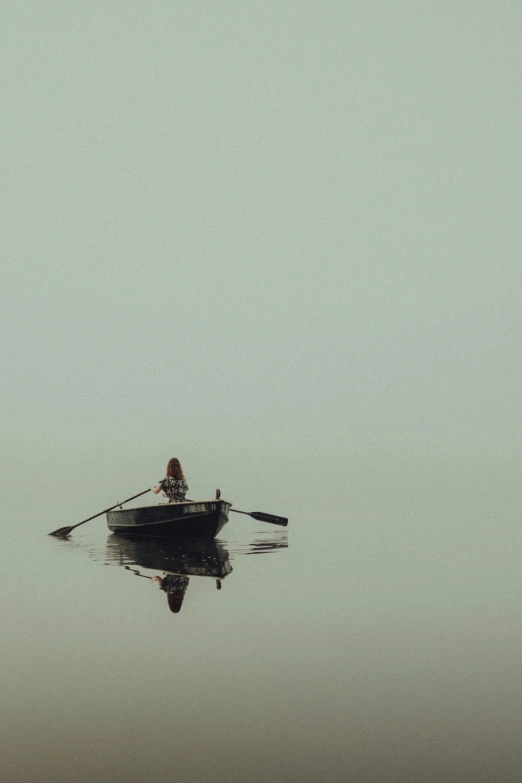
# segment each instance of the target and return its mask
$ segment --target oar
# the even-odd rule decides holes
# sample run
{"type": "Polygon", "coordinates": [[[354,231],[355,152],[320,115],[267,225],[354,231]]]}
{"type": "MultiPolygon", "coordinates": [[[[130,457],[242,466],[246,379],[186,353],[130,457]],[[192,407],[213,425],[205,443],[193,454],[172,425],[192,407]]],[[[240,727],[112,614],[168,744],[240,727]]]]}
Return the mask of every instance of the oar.
{"type": "MultiPolygon", "coordinates": [[[[250,516],[257,520],[266,522],[286,527],[288,524],[288,519],[286,518],[262,512],[250,512],[242,511],[232,508],[228,510],[238,513],[250,516]]],[[[219,500],[221,494],[219,489],[216,492],[216,500],[219,500]]],[[[195,502],[187,498],[186,498],[186,502],[195,502]]]]}
{"type": "Polygon", "coordinates": [[[67,527],[63,527],[56,530],[50,533],[49,535],[59,537],[64,537],[70,534],[71,531],[77,527],[105,513],[149,492],[150,488],[117,504],[116,504],[111,507],[92,516],[75,525],[67,527]]]}
{"type": "Polygon", "coordinates": [[[286,518],[262,512],[251,512],[241,511],[230,507],[230,511],[237,513],[248,515],[257,520],[266,522],[286,527],[288,524],[288,519],[286,518]]]}

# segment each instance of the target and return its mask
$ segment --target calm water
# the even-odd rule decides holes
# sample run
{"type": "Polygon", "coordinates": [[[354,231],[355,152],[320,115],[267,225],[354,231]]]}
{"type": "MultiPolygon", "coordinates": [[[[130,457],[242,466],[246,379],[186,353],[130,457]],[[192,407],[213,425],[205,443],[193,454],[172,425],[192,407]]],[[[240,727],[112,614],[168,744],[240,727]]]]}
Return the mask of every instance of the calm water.
{"type": "Polygon", "coordinates": [[[108,534],[103,516],[76,530],[68,542],[45,536],[50,529],[77,521],[95,510],[84,505],[77,519],[20,517],[8,520],[1,557],[4,585],[2,600],[2,711],[1,754],[4,779],[24,783],[62,781],[224,780],[229,781],[519,781],[522,775],[520,655],[522,639],[520,560],[521,535],[518,514],[477,482],[464,493],[445,491],[392,492],[383,483],[346,503],[302,497],[290,507],[273,506],[257,509],[290,516],[287,530],[236,516],[211,546],[152,544],[120,540],[108,534]],[[168,571],[188,575],[176,613],[170,610],[166,594],[150,578],[168,571]]]}

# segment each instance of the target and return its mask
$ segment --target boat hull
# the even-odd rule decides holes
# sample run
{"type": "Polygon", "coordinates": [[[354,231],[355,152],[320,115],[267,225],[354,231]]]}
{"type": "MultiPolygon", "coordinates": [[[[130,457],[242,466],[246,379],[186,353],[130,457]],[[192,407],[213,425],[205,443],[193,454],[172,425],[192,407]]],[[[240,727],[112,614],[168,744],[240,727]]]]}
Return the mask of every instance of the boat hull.
{"type": "Polygon", "coordinates": [[[106,513],[108,527],[113,533],[127,535],[144,536],[154,536],[214,538],[228,521],[228,514],[231,504],[223,500],[205,500],[203,501],[188,501],[177,503],[169,503],[125,509],[114,509],[106,513]]]}

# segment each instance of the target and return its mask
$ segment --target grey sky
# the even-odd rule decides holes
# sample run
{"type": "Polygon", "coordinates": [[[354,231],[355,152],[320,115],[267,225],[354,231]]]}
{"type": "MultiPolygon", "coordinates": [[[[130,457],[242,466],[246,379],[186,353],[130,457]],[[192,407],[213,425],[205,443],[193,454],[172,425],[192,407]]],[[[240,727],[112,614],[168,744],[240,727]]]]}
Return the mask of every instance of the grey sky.
{"type": "Polygon", "coordinates": [[[509,435],[520,427],[520,272],[521,6],[515,2],[243,2],[103,2],[2,3],[2,278],[3,406],[9,450],[17,459],[34,446],[53,454],[53,469],[104,442],[115,445],[101,460],[132,459],[139,443],[144,465],[175,451],[219,455],[219,444],[239,443],[236,463],[280,441],[307,447],[312,437],[319,448],[385,433],[451,431],[509,435]]]}

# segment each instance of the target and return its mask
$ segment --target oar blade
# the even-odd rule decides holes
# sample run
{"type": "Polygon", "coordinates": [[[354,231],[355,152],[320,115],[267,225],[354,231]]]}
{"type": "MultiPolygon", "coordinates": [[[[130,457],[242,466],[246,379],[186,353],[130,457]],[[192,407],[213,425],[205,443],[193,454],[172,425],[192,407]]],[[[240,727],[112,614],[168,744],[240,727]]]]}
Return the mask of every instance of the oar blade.
{"type": "Polygon", "coordinates": [[[288,525],[288,519],[286,518],[261,512],[250,512],[250,516],[257,520],[266,522],[278,525],[285,527],[288,525]]]}
{"type": "Polygon", "coordinates": [[[63,527],[56,530],[48,534],[48,535],[56,537],[65,537],[70,533],[73,528],[72,526],[67,526],[69,527],[63,527]]]}

